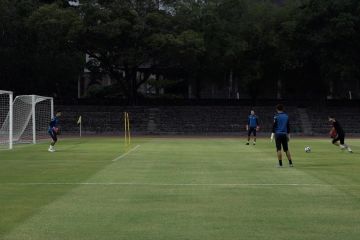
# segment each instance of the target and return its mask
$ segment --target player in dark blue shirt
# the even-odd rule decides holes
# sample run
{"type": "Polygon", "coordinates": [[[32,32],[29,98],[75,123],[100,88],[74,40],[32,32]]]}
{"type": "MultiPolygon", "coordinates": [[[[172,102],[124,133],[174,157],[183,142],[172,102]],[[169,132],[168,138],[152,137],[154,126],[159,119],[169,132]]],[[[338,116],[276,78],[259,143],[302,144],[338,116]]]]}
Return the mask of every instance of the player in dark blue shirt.
{"type": "Polygon", "coordinates": [[[336,120],[334,116],[329,116],[328,119],[332,124],[334,129],[335,129],[336,135],[333,139],[332,142],[334,145],[340,146],[341,150],[347,149],[348,151],[348,152],[352,153],[352,149],[346,144],[345,143],[345,132],[339,122],[339,121],[336,120]]]}
{"type": "Polygon", "coordinates": [[[289,119],[288,115],[284,112],[284,107],[282,104],[278,104],[276,107],[277,114],[274,116],[274,120],[273,129],[272,131],[271,140],[273,140],[275,134],[275,138],[277,153],[277,155],[279,163],[279,167],[282,167],[282,155],[281,148],[285,152],[289,162],[289,166],[293,168],[293,162],[292,164],[291,155],[288,146],[288,142],[290,138],[290,128],[289,119]]]}
{"type": "Polygon", "coordinates": [[[57,137],[59,134],[59,129],[58,125],[59,123],[59,119],[61,116],[61,111],[57,111],[55,117],[51,119],[51,121],[49,124],[48,132],[52,139],[52,141],[48,150],[48,151],[52,152],[56,152],[55,151],[54,145],[55,145],[57,141],[57,137]]]}
{"type": "Polygon", "coordinates": [[[246,124],[246,129],[248,132],[248,137],[246,145],[249,145],[250,139],[251,134],[253,133],[254,138],[253,143],[253,145],[256,145],[256,135],[258,128],[259,130],[259,125],[258,118],[255,114],[255,111],[253,110],[251,110],[250,115],[248,117],[247,126],[246,124]]]}

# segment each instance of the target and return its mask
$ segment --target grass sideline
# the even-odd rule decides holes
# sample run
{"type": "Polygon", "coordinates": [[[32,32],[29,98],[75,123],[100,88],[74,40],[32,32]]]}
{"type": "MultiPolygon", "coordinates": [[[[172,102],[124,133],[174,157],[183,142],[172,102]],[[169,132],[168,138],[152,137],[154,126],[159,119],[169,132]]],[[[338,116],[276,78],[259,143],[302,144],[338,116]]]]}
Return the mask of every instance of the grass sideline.
{"type": "Polygon", "coordinates": [[[132,148],[140,146],[128,153],[120,139],[115,138],[97,137],[91,138],[60,140],[55,153],[47,152],[48,144],[31,145],[0,152],[0,240],[40,239],[72,239],[76,240],[109,239],[250,239],[335,239],[357,239],[360,234],[360,139],[348,139],[354,154],[341,151],[330,144],[328,139],[291,139],[290,146],[293,156],[295,168],[287,168],[287,160],[283,169],[274,168],[277,162],[273,143],[261,138],[256,146],[246,146],[243,138],[134,138],[132,148]],[[308,154],[304,152],[304,146],[310,146],[313,151],[308,154]]]}

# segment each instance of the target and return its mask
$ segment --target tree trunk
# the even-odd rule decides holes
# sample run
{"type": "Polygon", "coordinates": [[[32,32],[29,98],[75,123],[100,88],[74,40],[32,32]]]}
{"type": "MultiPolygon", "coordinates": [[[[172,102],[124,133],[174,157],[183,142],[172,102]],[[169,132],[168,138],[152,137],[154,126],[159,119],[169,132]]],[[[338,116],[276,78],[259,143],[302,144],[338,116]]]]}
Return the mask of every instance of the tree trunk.
{"type": "Polygon", "coordinates": [[[196,99],[200,99],[201,97],[201,81],[197,75],[195,80],[196,88],[196,99]]]}
{"type": "Polygon", "coordinates": [[[278,78],[277,83],[277,99],[281,99],[282,97],[282,82],[280,78],[278,78]]]}
{"type": "Polygon", "coordinates": [[[137,68],[133,67],[130,67],[126,64],[124,64],[125,78],[125,84],[127,87],[127,92],[125,93],[128,98],[129,102],[133,105],[135,105],[137,101],[137,68]]]}
{"type": "Polygon", "coordinates": [[[233,70],[230,70],[229,75],[229,82],[228,95],[228,99],[231,99],[232,98],[233,88],[233,70]]]}

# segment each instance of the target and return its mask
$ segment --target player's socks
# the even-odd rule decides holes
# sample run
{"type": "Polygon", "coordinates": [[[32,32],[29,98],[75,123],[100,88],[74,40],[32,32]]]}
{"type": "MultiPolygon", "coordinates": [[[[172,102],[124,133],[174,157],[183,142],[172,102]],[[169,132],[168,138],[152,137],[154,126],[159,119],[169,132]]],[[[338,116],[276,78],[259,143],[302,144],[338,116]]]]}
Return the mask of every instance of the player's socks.
{"type": "Polygon", "coordinates": [[[279,166],[282,167],[282,160],[279,160],[279,166]]]}

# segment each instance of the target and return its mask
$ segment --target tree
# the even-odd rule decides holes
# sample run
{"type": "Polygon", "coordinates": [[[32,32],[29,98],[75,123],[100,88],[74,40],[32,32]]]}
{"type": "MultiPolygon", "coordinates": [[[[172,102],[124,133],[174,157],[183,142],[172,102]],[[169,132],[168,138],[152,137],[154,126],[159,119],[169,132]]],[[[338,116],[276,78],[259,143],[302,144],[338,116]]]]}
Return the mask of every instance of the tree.
{"type": "Polygon", "coordinates": [[[359,2],[351,0],[341,1],[337,0],[325,1],[326,0],[318,1],[310,0],[296,7],[297,12],[296,17],[297,24],[296,29],[296,41],[302,53],[298,54],[303,64],[303,70],[306,74],[303,79],[310,79],[314,93],[321,97],[328,95],[332,97],[344,97],[347,91],[353,88],[359,80],[359,70],[356,66],[359,61],[359,56],[360,46],[359,42],[360,38],[359,31],[359,2]]]}
{"type": "Polygon", "coordinates": [[[26,19],[37,6],[31,1],[17,1],[15,2],[7,0],[0,0],[0,30],[1,34],[0,41],[0,75],[2,88],[15,90],[20,92],[25,89],[24,79],[28,79],[31,75],[31,71],[29,71],[29,62],[31,62],[31,57],[30,57],[32,42],[30,35],[25,23],[26,19]]]}
{"type": "Polygon", "coordinates": [[[139,95],[138,88],[149,79],[149,75],[161,76],[161,81],[150,81],[153,85],[179,83],[184,92],[187,85],[195,89],[193,96],[200,97],[204,86],[218,85],[228,89],[228,97],[234,97],[236,91],[240,91],[255,99],[259,97],[304,98],[345,97],[351,90],[354,97],[360,96],[360,71],[357,65],[360,60],[360,2],[355,0],[289,0],[285,1],[265,0],[143,0],[82,0],[79,7],[71,8],[66,0],[0,0],[0,75],[2,87],[24,93],[30,91],[45,94],[51,93],[63,97],[75,95],[76,81],[83,70],[86,53],[92,58],[86,65],[96,77],[108,76],[116,83],[103,93],[129,98],[134,103],[139,95]]]}
{"type": "Polygon", "coordinates": [[[82,23],[80,17],[73,8],[64,8],[57,3],[41,5],[27,20],[27,26],[31,33],[34,40],[33,58],[34,70],[38,73],[36,81],[38,85],[37,87],[41,88],[47,92],[51,92],[60,97],[65,96],[70,92],[73,94],[77,91],[68,91],[71,89],[76,90],[77,82],[78,77],[83,70],[84,56],[81,52],[77,51],[76,44],[82,30],[82,23]]]}
{"type": "Polygon", "coordinates": [[[198,65],[197,56],[202,50],[202,38],[200,34],[184,26],[176,17],[174,5],[169,5],[165,2],[153,1],[137,1],[118,0],[114,1],[89,1],[83,5],[81,10],[84,17],[85,29],[80,46],[82,50],[92,58],[88,65],[94,71],[101,72],[111,77],[124,91],[121,93],[135,102],[138,94],[137,90],[143,83],[147,81],[150,74],[160,74],[165,75],[173,70],[176,71],[180,68],[184,70],[187,77],[192,78],[194,67],[198,65]],[[143,77],[138,77],[141,72],[143,77]]]}
{"type": "Polygon", "coordinates": [[[1,33],[2,31],[0,54],[0,73],[2,88],[13,90],[18,93],[25,94],[33,93],[63,97],[74,96],[76,92],[76,81],[82,68],[83,57],[75,49],[73,44],[76,40],[76,33],[81,27],[81,22],[79,17],[74,10],[57,3],[51,4],[46,4],[33,0],[21,0],[13,1],[1,0],[0,3],[1,33]]]}

